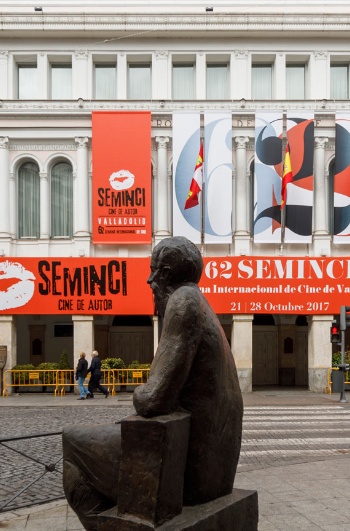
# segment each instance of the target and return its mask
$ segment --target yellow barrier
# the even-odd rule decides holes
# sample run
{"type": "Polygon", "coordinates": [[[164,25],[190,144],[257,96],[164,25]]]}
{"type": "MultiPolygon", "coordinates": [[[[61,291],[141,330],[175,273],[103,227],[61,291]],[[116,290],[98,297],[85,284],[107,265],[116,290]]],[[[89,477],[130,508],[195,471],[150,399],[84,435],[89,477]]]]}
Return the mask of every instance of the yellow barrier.
{"type": "MultiPolygon", "coordinates": [[[[332,371],[336,370],[340,370],[339,369],[338,367],[331,367],[333,368],[328,369],[327,378],[327,385],[325,389],[325,393],[328,394],[332,394],[332,371]]],[[[345,372],[345,384],[350,384],[349,376],[349,372],[345,372]]]]}
{"type": "MultiPolygon", "coordinates": [[[[73,387],[79,385],[75,379],[75,371],[71,369],[67,370],[16,370],[12,369],[4,372],[3,381],[3,397],[9,396],[9,389],[36,388],[40,387],[44,390],[52,386],[55,396],[62,396],[66,394],[67,388],[70,392],[73,387]]],[[[117,393],[117,389],[122,390],[129,386],[136,386],[148,381],[149,369],[136,370],[134,369],[107,369],[102,371],[101,384],[107,387],[112,396],[117,393]]],[[[87,385],[89,378],[87,378],[84,383],[87,385]]]]}

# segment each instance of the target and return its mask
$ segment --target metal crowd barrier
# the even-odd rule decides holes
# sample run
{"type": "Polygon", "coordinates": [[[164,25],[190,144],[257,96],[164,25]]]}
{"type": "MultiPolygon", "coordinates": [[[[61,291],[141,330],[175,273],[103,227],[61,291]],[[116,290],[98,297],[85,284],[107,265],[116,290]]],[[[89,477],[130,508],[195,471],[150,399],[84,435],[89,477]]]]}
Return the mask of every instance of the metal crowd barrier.
{"type": "MultiPolygon", "coordinates": [[[[21,392],[41,388],[41,391],[45,391],[49,388],[53,389],[54,396],[64,396],[68,390],[70,392],[79,384],[75,379],[75,370],[16,370],[12,369],[4,372],[3,381],[3,397],[8,396],[10,388],[15,392],[21,392]]],[[[118,391],[126,390],[127,387],[135,387],[148,381],[149,369],[102,369],[101,384],[107,387],[111,395],[115,395],[118,391]]],[[[89,375],[84,382],[87,386],[89,379],[89,375]]]]}
{"type": "MultiPolygon", "coordinates": [[[[328,368],[327,379],[327,385],[325,389],[325,393],[328,394],[332,394],[332,373],[333,371],[337,371],[340,369],[337,367],[333,367],[329,369],[328,368]]],[[[345,379],[344,384],[347,385],[347,384],[350,385],[349,372],[345,372],[345,379]]]]}

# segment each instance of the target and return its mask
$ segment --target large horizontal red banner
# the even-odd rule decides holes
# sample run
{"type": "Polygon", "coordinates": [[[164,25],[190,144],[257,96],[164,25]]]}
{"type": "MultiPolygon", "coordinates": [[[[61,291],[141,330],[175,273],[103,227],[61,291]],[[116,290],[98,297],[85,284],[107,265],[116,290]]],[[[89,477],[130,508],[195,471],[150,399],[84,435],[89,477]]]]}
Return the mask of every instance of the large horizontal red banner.
{"type": "Polygon", "coordinates": [[[152,292],[147,282],[150,270],[150,262],[149,258],[37,258],[11,258],[0,261],[0,313],[13,314],[76,314],[144,314],[152,315],[154,310],[152,292]]]}
{"type": "Polygon", "coordinates": [[[92,223],[94,243],[112,244],[121,243],[150,244],[152,238],[151,215],[151,114],[147,112],[92,112],[92,171],[93,175],[92,212],[93,218],[92,223]]]}
{"type": "MultiPolygon", "coordinates": [[[[9,258],[0,260],[0,314],[135,314],[152,315],[154,311],[152,292],[147,282],[150,271],[150,258],[9,258]]],[[[339,314],[341,305],[350,305],[350,258],[315,258],[293,257],[212,257],[204,259],[205,266],[199,287],[217,314],[253,314],[257,313],[278,314],[339,314]]]]}
{"type": "Polygon", "coordinates": [[[288,258],[264,257],[246,257],[206,258],[205,263],[205,269],[200,282],[201,289],[217,313],[224,313],[253,314],[257,313],[272,314],[339,314],[340,305],[350,305],[350,258],[315,258],[293,257],[288,258]]]}

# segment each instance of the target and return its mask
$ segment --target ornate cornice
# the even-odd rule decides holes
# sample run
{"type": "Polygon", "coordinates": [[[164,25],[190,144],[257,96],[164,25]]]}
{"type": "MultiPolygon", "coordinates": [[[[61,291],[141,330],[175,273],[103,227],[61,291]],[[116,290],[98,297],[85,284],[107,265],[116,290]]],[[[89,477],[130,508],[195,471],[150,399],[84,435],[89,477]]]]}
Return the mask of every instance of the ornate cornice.
{"type": "Polygon", "coordinates": [[[158,112],[164,114],[182,110],[187,111],[196,110],[202,112],[210,110],[237,111],[246,114],[253,113],[257,110],[275,110],[286,111],[295,109],[313,111],[318,114],[328,115],[338,111],[350,111],[350,100],[330,100],[275,100],[230,100],[223,101],[201,100],[180,101],[178,102],[169,100],[139,101],[132,100],[86,101],[80,98],[80,100],[64,101],[40,100],[36,101],[0,100],[0,116],[17,115],[21,117],[52,114],[52,116],[69,114],[70,117],[83,116],[97,110],[147,110],[154,113],[158,112]]]}
{"type": "Polygon", "coordinates": [[[42,13],[39,17],[32,14],[0,14],[0,35],[12,31],[48,33],[66,31],[81,32],[86,35],[95,31],[120,31],[124,33],[128,31],[151,32],[150,35],[139,33],[140,38],[156,36],[158,33],[182,31],[211,32],[254,32],[283,32],[284,34],[304,31],[311,32],[333,32],[350,31],[350,14],[324,14],[306,13],[300,14],[290,13],[273,13],[233,14],[227,13],[218,15],[214,12],[209,16],[200,14],[131,14],[127,15],[75,13],[67,14],[48,14],[42,13]]]}

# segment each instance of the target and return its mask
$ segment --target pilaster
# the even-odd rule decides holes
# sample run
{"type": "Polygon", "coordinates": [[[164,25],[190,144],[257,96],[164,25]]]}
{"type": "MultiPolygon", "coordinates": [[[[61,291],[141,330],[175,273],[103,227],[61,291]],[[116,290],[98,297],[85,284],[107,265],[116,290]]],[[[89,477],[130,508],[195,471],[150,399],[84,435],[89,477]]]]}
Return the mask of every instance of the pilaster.
{"type": "Polygon", "coordinates": [[[74,338],[73,343],[73,360],[74,368],[76,367],[80,356],[80,352],[85,352],[87,357],[86,359],[90,362],[89,357],[91,353],[95,348],[98,350],[98,345],[94,346],[94,317],[87,315],[73,315],[72,318],[74,328],[73,335],[74,338]]]}
{"type": "Polygon", "coordinates": [[[155,237],[157,242],[166,237],[170,236],[170,230],[168,224],[168,206],[170,203],[168,195],[167,158],[167,146],[169,142],[169,137],[156,137],[155,140],[158,146],[157,153],[158,157],[157,170],[157,199],[156,226],[155,237]]]}
{"type": "Polygon", "coordinates": [[[40,239],[48,239],[50,235],[50,223],[49,219],[50,207],[50,196],[49,191],[48,176],[46,172],[40,172],[40,234],[40,239]]]}
{"type": "Polygon", "coordinates": [[[10,186],[9,163],[9,137],[0,137],[0,187],[1,191],[0,196],[0,210],[1,214],[0,221],[0,238],[10,238],[10,186]]]}
{"type": "Polygon", "coordinates": [[[76,137],[75,141],[77,144],[77,169],[74,181],[74,238],[84,237],[85,238],[90,236],[89,231],[89,185],[88,162],[88,145],[89,139],[86,137],[76,137]]]}
{"type": "Polygon", "coordinates": [[[74,54],[74,63],[72,71],[73,75],[72,84],[72,96],[77,99],[80,98],[86,99],[88,96],[87,90],[88,86],[88,52],[85,50],[77,50],[74,54]]]}
{"type": "Polygon", "coordinates": [[[309,318],[308,355],[309,381],[309,390],[313,392],[324,392],[327,385],[327,378],[328,370],[331,366],[332,362],[332,345],[330,342],[330,328],[332,323],[333,317],[332,315],[314,315],[309,318]]]}
{"type": "Polygon", "coordinates": [[[327,204],[326,182],[325,163],[325,147],[329,139],[325,137],[316,137],[315,140],[314,163],[314,229],[313,233],[314,251],[314,255],[330,255],[330,237],[328,228],[327,211],[328,213],[327,204]]]}
{"type": "Polygon", "coordinates": [[[9,69],[8,62],[9,52],[5,50],[0,50],[0,77],[1,81],[0,86],[0,98],[4,99],[8,99],[9,98],[8,85],[9,78],[8,73],[9,69]]]}
{"type": "Polygon", "coordinates": [[[242,392],[252,392],[252,378],[253,356],[252,357],[253,347],[252,340],[253,334],[252,325],[253,319],[253,315],[247,314],[236,314],[232,316],[231,343],[231,350],[235,361],[240,384],[242,392]]]}

